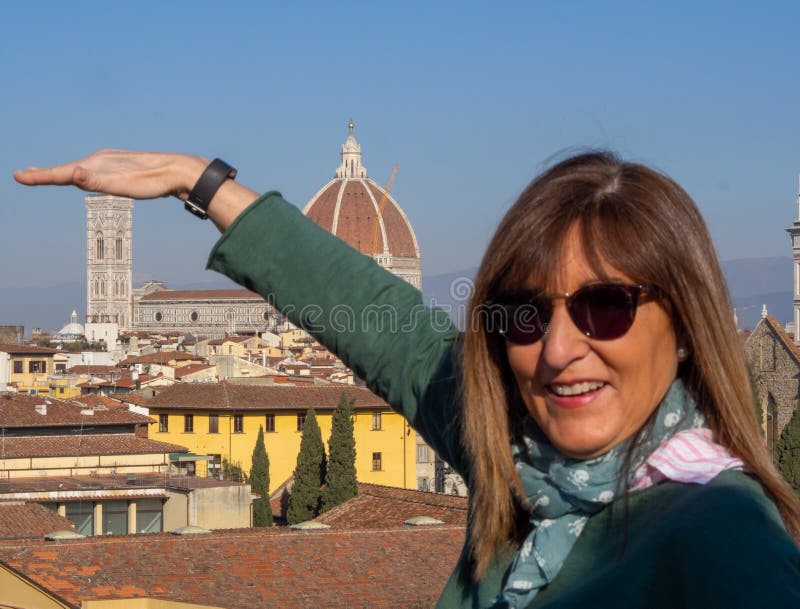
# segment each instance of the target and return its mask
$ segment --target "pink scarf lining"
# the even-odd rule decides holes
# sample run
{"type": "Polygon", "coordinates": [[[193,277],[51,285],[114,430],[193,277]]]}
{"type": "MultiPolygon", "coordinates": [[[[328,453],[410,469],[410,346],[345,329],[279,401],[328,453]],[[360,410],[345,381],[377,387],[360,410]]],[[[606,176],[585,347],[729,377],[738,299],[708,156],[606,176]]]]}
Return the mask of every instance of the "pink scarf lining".
{"type": "Polygon", "coordinates": [[[731,469],[743,469],[744,465],[741,460],[732,456],[726,448],[714,442],[711,430],[707,428],[692,428],[677,433],[659,446],[634,473],[631,491],[642,490],[666,480],[704,485],[723,471],[731,469]]]}

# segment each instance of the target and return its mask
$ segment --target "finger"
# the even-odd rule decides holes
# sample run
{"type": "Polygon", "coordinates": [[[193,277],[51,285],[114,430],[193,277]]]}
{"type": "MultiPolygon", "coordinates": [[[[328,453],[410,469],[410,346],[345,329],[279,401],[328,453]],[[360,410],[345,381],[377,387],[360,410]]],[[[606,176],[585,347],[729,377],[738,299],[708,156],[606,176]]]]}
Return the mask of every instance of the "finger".
{"type": "MultiPolygon", "coordinates": [[[[76,166],[72,173],[72,178],[71,182],[83,190],[94,192],[106,192],[102,187],[101,181],[96,173],[90,171],[80,166],[76,166]]],[[[108,193],[112,195],[116,193],[108,193]]]]}
{"type": "Polygon", "coordinates": [[[77,165],[77,161],[58,166],[49,168],[38,168],[32,167],[14,172],[14,178],[18,182],[25,185],[64,185],[73,183],[73,174],[77,165]]]}

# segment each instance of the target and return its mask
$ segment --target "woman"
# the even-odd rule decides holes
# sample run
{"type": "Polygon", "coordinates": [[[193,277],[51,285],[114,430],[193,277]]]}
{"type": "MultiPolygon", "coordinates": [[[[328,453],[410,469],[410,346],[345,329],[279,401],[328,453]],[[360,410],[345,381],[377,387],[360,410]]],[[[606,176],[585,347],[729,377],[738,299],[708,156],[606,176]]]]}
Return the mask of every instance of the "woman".
{"type": "Polygon", "coordinates": [[[729,300],[708,233],[694,203],[675,182],[641,165],[624,163],[605,153],[569,158],[535,179],[502,221],[479,268],[466,333],[460,337],[442,312],[422,308],[420,294],[312,223],[275,193],[258,196],[230,179],[229,167],[189,156],[101,151],[80,161],[49,169],[29,169],[14,175],[23,184],[74,184],[84,189],[143,199],[169,195],[199,201],[224,234],[210,255],[209,266],[269,298],[295,322],[305,326],[413,424],[441,456],[463,475],[471,491],[468,543],[439,603],[443,607],[800,607],[800,554],[794,540],[800,531],[799,502],[771,464],[759,434],[744,359],[731,319],[729,300]],[[369,310],[389,306],[398,314],[399,333],[382,334],[369,310]],[[345,303],[359,322],[353,331],[336,332],[329,316],[345,303]]]}

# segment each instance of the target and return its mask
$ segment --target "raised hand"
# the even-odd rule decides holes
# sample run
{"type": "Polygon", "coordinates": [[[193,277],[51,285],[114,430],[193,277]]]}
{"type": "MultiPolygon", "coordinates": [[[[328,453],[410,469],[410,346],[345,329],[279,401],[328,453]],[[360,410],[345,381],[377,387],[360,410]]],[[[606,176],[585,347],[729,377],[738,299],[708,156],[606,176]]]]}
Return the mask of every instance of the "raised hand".
{"type": "MultiPolygon", "coordinates": [[[[208,160],[198,156],[153,152],[134,152],[108,149],[98,151],[82,159],[50,168],[30,168],[15,172],[14,177],[19,183],[30,186],[45,185],[72,185],[87,191],[139,199],[148,199],[173,196],[185,201],[208,164],[208,160]]],[[[257,193],[234,181],[228,179],[220,188],[214,197],[208,210],[209,217],[220,230],[225,230],[246,207],[258,197],[257,193]]]]}
{"type": "Polygon", "coordinates": [[[19,183],[27,185],[74,185],[84,190],[139,199],[149,199],[168,196],[173,196],[186,200],[192,188],[208,163],[206,159],[195,156],[150,152],[134,152],[108,149],[98,151],[82,159],[50,168],[31,168],[15,172],[14,177],[19,183]]]}

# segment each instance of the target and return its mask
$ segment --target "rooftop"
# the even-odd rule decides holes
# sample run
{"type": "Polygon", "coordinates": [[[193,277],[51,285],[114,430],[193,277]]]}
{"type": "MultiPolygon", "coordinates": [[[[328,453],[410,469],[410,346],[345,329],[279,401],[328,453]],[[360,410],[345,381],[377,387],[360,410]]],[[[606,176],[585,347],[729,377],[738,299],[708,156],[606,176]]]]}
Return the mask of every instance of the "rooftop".
{"type": "Polygon", "coordinates": [[[25,437],[5,437],[0,440],[0,459],[73,456],[117,455],[140,454],[162,454],[188,451],[185,447],[126,434],[103,434],[95,435],[45,436],[25,437]]]}
{"type": "Polygon", "coordinates": [[[365,388],[338,385],[304,386],[260,385],[248,385],[221,383],[211,384],[177,384],[166,388],[143,405],[152,408],[233,409],[237,410],[258,409],[306,409],[310,407],[317,409],[334,409],[343,393],[354,402],[354,408],[387,408],[388,404],[365,388]]]}
{"type": "Polygon", "coordinates": [[[39,354],[43,355],[50,354],[54,354],[58,352],[58,350],[51,348],[42,347],[34,345],[0,344],[0,352],[3,352],[13,354],[39,354]]]}
{"type": "Polygon", "coordinates": [[[402,525],[405,520],[419,516],[429,516],[449,525],[465,527],[467,519],[467,498],[363,483],[359,483],[357,496],[319,516],[316,521],[326,524],[335,529],[376,529],[402,525]]]}
{"type": "Polygon", "coordinates": [[[243,289],[224,289],[222,290],[161,290],[142,296],[140,302],[176,301],[193,300],[240,300],[244,299],[251,300],[264,301],[263,297],[253,292],[243,289]]]}
{"type": "Polygon", "coordinates": [[[71,522],[44,506],[34,503],[0,503],[0,539],[41,539],[47,534],[59,530],[73,530],[74,528],[71,522]]]}
{"type": "Polygon", "coordinates": [[[352,531],[288,531],[284,529],[245,529],[188,536],[164,534],[96,537],[60,542],[38,541],[16,542],[0,541],[0,562],[77,609],[86,600],[152,598],[225,607],[232,609],[260,607],[393,608],[432,608],[459,556],[465,532],[464,526],[435,527],[399,527],[388,530],[352,531]]]}
{"type": "Polygon", "coordinates": [[[65,499],[72,496],[79,496],[81,491],[107,491],[123,489],[132,490],[147,488],[177,488],[188,489],[239,486],[237,483],[210,478],[172,474],[168,472],[142,472],[133,474],[111,474],[64,476],[37,476],[0,480],[0,492],[23,494],[32,493],[49,493],[56,492],[64,494],[65,499]]]}
{"type": "MultiPolygon", "coordinates": [[[[93,426],[149,424],[154,421],[149,417],[132,412],[124,408],[102,406],[87,409],[87,404],[83,398],[78,398],[74,402],[42,396],[32,396],[20,393],[0,393],[0,428],[59,427],[75,427],[89,424],[93,426]]],[[[92,407],[97,405],[92,401],[92,407]]]]}

